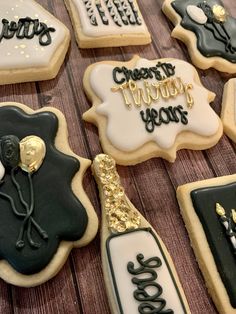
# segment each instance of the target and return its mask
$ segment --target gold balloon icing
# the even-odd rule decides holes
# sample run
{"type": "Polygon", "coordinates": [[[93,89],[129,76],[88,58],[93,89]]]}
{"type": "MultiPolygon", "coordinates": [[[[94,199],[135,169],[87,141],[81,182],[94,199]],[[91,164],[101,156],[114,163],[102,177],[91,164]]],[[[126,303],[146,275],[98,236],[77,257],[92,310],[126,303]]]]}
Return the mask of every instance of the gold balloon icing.
{"type": "Polygon", "coordinates": [[[109,229],[113,232],[124,232],[128,230],[137,229],[140,225],[141,220],[140,216],[136,210],[132,208],[125,195],[124,190],[121,184],[119,176],[116,170],[115,162],[112,157],[104,154],[99,154],[94,160],[93,165],[93,169],[97,178],[100,182],[102,191],[102,199],[104,203],[104,208],[106,212],[106,216],[109,229]]]}
{"type": "Polygon", "coordinates": [[[40,137],[32,135],[31,135],[24,138],[20,141],[20,166],[22,170],[27,172],[32,173],[38,170],[40,167],[42,163],[46,153],[46,147],[44,142],[40,137]]]}
{"type": "Polygon", "coordinates": [[[220,5],[214,5],[212,9],[215,19],[219,22],[223,22],[222,23],[226,21],[227,17],[227,13],[225,9],[220,5]]]}

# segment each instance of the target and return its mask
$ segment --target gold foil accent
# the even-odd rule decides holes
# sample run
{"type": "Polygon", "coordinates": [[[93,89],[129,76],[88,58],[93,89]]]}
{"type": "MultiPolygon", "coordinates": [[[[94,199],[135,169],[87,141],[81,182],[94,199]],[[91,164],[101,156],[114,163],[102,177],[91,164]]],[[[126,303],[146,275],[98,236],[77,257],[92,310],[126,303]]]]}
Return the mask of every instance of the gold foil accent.
{"type": "Polygon", "coordinates": [[[225,215],[225,211],[223,207],[218,203],[216,203],[216,213],[220,216],[224,216],[225,215]]]}
{"type": "Polygon", "coordinates": [[[93,165],[93,169],[98,180],[102,191],[102,199],[104,203],[104,208],[106,212],[106,216],[109,229],[113,232],[116,233],[124,232],[129,230],[136,229],[140,226],[141,218],[138,212],[134,210],[127,200],[124,190],[121,184],[119,176],[116,170],[115,162],[113,158],[109,156],[104,154],[99,154],[94,160],[93,165]]]}
{"type": "Polygon", "coordinates": [[[216,20],[219,22],[223,22],[222,23],[226,21],[227,17],[227,13],[225,9],[225,8],[220,5],[216,5],[218,4],[214,5],[212,9],[215,19],[216,20]]]}
{"type": "Polygon", "coordinates": [[[31,173],[37,171],[41,165],[45,156],[46,152],[46,147],[44,142],[41,138],[37,136],[32,135],[24,138],[20,141],[20,166],[22,170],[31,173]]]}
{"type": "Polygon", "coordinates": [[[235,209],[231,209],[231,213],[232,219],[234,222],[235,224],[236,222],[236,210],[235,209]]]}

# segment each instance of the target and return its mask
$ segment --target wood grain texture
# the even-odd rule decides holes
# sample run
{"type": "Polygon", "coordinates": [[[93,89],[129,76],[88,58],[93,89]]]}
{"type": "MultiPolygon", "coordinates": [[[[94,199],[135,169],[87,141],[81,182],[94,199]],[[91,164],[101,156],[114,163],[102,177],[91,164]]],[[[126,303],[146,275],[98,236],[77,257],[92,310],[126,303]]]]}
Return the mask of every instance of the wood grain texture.
{"type": "MultiPolygon", "coordinates": [[[[118,167],[122,182],[130,199],[139,210],[154,227],[165,243],[173,259],[191,309],[193,314],[213,314],[217,312],[207,292],[204,282],[193,253],[180,213],[175,194],[177,186],[186,183],[218,176],[236,173],[235,153],[236,146],[224,135],[216,146],[206,151],[197,151],[183,150],[178,152],[176,162],[172,164],[157,158],[148,161],[133,167],[118,167]]],[[[68,122],[69,138],[72,149],[81,156],[93,159],[95,155],[102,152],[99,141],[96,127],[82,121],[82,114],[91,106],[83,93],[82,82],[83,74],[87,66],[95,62],[105,60],[128,60],[135,54],[151,59],[156,59],[162,57],[176,57],[190,62],[186,47],[180,42],[169,37],[173,26],[161,12],[162,0],[139,0],[139,5],[152,36],[153,44],[145,46],[99,49],[79,50],[76,44],[70,20],[62,0],[40,0],[41,4],[67,25],[72,35],[72,42],[64,63],[56,79],[50,81],[3,86],[0,87],[0,101],[14,101],[23,103],[34,109],[49,105],[60,109],[64,114],[68,122]]],[[[37,288],[25,289],[14,287],[0,281],[0,313],[28,313],[83,313],[110,314],[102,276],[99,234],[96,239],[85,248],[73,250],[67,262],[59,274],[52,280],[37,288]]],[[[198,71],[203,84],[218,95],[212,106],[216,112],[220,115],[222,94],[224,84],[231,76],[211,69],[204,71],[198,71]]],[[[97,189],[90,170],[84,177],[84,186],[100,218],[100,206],[97,189]]],[[[225,0],[224,5],[236,17],[236,2],[231,0],[225,0]]]]}

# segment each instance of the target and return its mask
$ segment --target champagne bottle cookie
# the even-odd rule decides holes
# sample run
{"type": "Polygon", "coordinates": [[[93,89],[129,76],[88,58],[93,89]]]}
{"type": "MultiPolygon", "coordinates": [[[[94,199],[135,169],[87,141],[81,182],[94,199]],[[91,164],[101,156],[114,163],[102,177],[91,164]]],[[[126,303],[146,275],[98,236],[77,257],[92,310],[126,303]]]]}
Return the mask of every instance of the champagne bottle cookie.
{"type": "Polygon", "coordinates": [[[127,313],[132,314],[141,313],[176,313],[181,314],[190,312],[183,290],[180,283],[174,266],[165,246],[160,238],[149,223],[144,219],[127,197],[121,184],[119,176],[116,170],[114,159],[107,155],[101,154],[94,159],[92,166],[93,172],[99,188],[102,210],[101,245],[103,272],[112,313],[127,313]]]}

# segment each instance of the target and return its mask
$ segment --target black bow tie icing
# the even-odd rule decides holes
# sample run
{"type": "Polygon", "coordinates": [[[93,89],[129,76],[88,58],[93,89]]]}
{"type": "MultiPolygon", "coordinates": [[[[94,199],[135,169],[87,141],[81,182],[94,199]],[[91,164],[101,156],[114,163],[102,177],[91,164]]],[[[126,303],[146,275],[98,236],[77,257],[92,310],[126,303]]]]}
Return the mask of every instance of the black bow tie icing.
{"type": "MultiPolygon", "coordinates": [[[[36,248],[40,248],[40,243],[35,242],[32,238],[31,232],[32,226],[44,240],[48,239],[48,235],[46,231],[42,229],[32,216],[33,215],[35,199],[32,178],[32,174],[38,170],[42,163],[46,153],[46,149],[44,141],[39,137],[33,135],[25,137],[20,141],[15,135],[5,135],[0,140],[0,160],[1,158],[0,170],[1,180],[5,173],[5,169],[10,172],[12,183],[16,189],[21,204],[25,210],[25,214],[17,209],[13,197],[5,193],[0,191],[0,197],[7,199],[10,203],[13,211],[15,215],[23,220],[20,230],[18,238],[16,241],[16,248],[19,249],[25,247],[24,234],[27,228],[27,239],[31,247],[36,248]],[[30,191],[30,205],[26,202],[20,185],[16,179],[15,172],[21,170],[27,173],[30,191]]],[[[0,182],[4,185],[4,180],[0,182]]]]}

